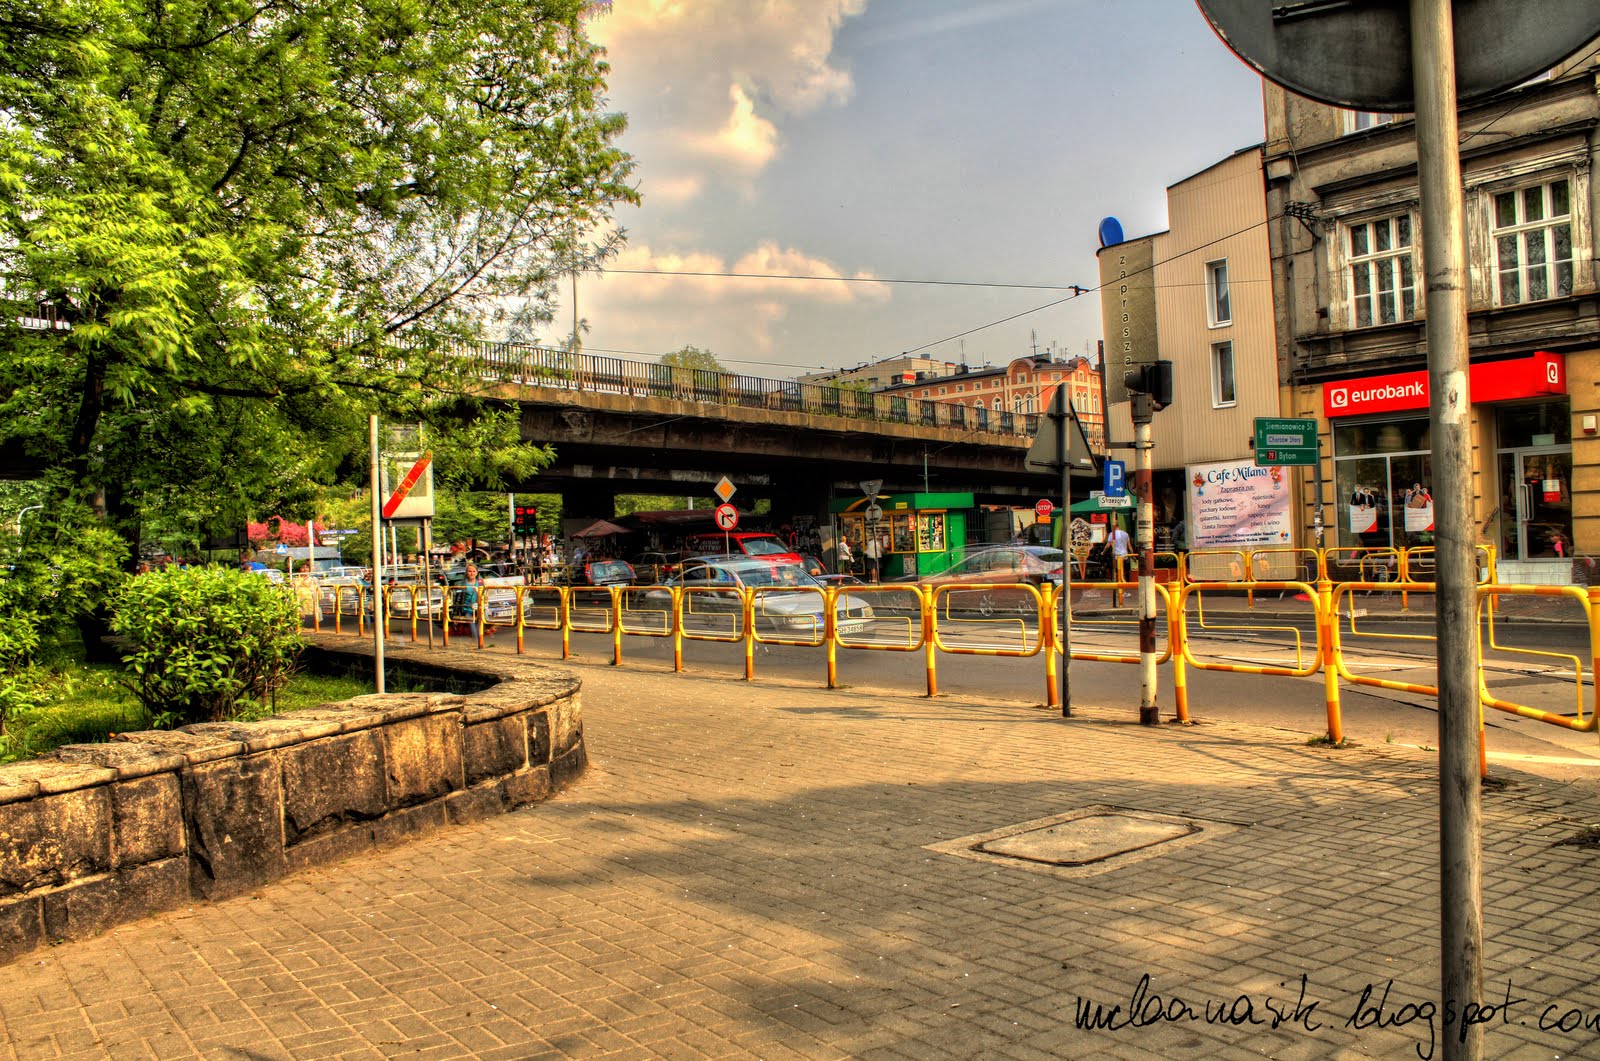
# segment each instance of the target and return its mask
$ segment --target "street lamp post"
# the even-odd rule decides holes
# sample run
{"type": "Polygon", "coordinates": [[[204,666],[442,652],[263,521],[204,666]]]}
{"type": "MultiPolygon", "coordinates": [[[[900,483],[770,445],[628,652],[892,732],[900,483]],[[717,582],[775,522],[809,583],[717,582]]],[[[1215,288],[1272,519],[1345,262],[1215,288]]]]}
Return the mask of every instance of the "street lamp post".
{"type": "Polygon", "coordinates": [[[18,513],[16,519],[17,536],[20,538],[22,534],[23,522],[23,517],[28,511],[42,510],[44,506],[41,503],[23,507],[18,513]]]}

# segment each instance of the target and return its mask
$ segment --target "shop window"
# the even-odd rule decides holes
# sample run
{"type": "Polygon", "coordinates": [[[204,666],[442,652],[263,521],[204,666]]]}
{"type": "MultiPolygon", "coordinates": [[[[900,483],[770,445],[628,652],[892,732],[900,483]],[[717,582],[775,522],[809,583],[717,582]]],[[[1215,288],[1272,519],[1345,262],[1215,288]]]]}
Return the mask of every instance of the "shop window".
{"type": "Polygon", "coordinates": [[[1409,212],[1347,226],[1348,290],[1356,328],[1416,319],[1416,284],[1412,217],[1409,212]]]}
{"type": "Polygon", "coordinates": [[[1496,260],[1496,285],[1498,305],[1512,305],[1572,294],[1573,285],[1571,182],[1565,178],[1493,195],[1493,237],[1496,260]]]}
{"type": "Polygon", "coordinates": [[[1230,341],[1213,345],[1211,352],[1211,367],[1212,401],[1214,408],[1233,407],[1237,403],[1233,345],[1230,341]]]}
{"type": "Polygon", "coordinates": [[[1231,312],[1227,259],[1222,259],[1206,263],[1205,276],[1208,323],[1213,327],[1231,323],[1231,312]]]}

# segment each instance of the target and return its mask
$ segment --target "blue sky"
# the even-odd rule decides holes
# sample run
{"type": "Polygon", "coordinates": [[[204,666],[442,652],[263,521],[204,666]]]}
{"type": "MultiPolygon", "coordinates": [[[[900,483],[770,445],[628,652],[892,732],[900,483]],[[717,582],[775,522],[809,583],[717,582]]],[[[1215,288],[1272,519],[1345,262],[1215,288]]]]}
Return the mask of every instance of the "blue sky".
{"type": "MultiPolygon", "coordinates": [[[[1026,313],[1095,282],[1099,219],[1116,215],[1130,236],[1165,228],[1164,187],[1262,138],[1260,81],[1217,40],[1192,0],[616,0],[593,28],[612,62],[611,106],[630,117],[622,146],[636,155],[643,206],[618,212],[629,242],[608,273],[580,278],[577,298],[588,352],[649,359],[688,344],[710,349],[731,371],[774,377],[854,364],[913,351],[981,366],[1047,347],[1078,354],[1101,335],[1097,295],[1026,313]],[[854,280],[644,276],[634,270],[850,278],[854,280]],[[1039,285],[1039,289],[905,284],[894,280],[935,280],[955,284],[1039,285]]],[[[556,340],[571,326],[568,304],[556,307],[556,340]]]]}

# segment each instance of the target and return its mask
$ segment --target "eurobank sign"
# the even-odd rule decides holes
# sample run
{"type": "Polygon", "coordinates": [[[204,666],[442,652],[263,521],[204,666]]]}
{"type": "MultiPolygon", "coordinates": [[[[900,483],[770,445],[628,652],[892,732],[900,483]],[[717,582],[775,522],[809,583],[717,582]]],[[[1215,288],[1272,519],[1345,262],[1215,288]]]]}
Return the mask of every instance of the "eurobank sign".
{"type": "MultiPolygon", "coordinates": [[[[1567,393],[1564,355],[1540,351],[1525,357],[1472,363],[1469,369],[1469,400],[1474,403],[1496,402],[1567,393]]],[[[1428,408],[1430,399],[1427,372],[1423,370],[1374,376],[1323,385],[1324,413],[1328,419],[1343,417],[1428,408]]]]}

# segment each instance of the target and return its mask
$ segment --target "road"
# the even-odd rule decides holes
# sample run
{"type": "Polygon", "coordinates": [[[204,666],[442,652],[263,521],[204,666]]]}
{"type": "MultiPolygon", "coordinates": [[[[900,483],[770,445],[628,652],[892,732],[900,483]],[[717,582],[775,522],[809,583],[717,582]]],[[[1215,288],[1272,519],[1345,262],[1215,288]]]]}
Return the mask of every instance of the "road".
{"type": "MultiPolygon", "coordinates": [[[[1500,623],[1485,651],[1485,678],[1492,695],[1572,718],[1594,697],[1592,684],[1573,680],[1588,657],[1588,631],[1575,623],[1500,623]]],[[[1042,655],[965,654],[966,649],[1028,653],[1037,648],[1037,624],[1022,619],[972,616],[940,623],[942,650],[936,660],[938,691],[945,698],[1044,704],[1046,669],[1042,655]]],[[[1278,727],[1310,739],[1327,733],[1324,679],[1226,672],[1186,666],[1191,716],[1202,726],[1236,721],[1278,727]]],[[[1212,612],[1201,626],[1191,615],[1190,652],[1199,664],[1310,668],[1316,656],[1314,622],[1212,612]]],[[[1490,709],[1485,720],[1490,762],[1561,779],[1600,775],[1600,737],[1490,709]]],[[[1435,652],[1429,623],[1360,617],[1353,635],[1347,620],[1341,638],[1349,673],[1416,685],[1433,685],[1435,652]]],[[[1343,733],[1356,744],[1396,743],[1429,749],[1437,744],[1437,716],[1432,695],[1376,688],[1340,681],[1343,733]]],[[[925,651],[889,651],[889,646],[908,644],[910,622],[884,615],[837,651],[840,686],[919,694],[927,688],[925,651]]],[[[1069,669],[1070,695],[1081,704],[1126,705],[1130,722],[1138,715],[1137,669],[1127,664],[1078,660],[1069,669]]],[[[753,666],[756,679],[822,686],[826,683],[826,658],[821,647],[757,644],[753,666]]],[[[1135,654],[1136,623],[1119,615],[1077,618],[1071,633],[1074,653],[1135,654]]],[[[685,638],[684,669],[743,679],[743,644],[685,638]]],[[[622,665],[664,669],[673,667],[672,639],[630,633],[622,638],[622,665]]],[[[610,633],[573,632],[570,647],[576,663],[610,663],[613,651],[610,633]]],[[[528,629],[524,649],[535,658],[561,659],[561,637],[553,630],[528,629]]],[[[693,617],[688,627],[714,637],[732,633],[731,616],[693,617]]],[[[1172,717],[1171,663],[1160,667],[1157,703],[1172,717]]],[[[604,630],[604,612],[579,610],[573,618],[604,630]]],[[[624,622],[629,632],[661,627],[642,613],[624,622]]],[[[490,651],[514,650],[514,638],[502,629],[490,643],[490,651]]]]}

